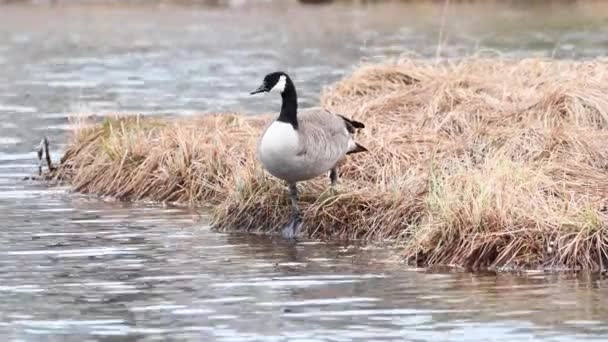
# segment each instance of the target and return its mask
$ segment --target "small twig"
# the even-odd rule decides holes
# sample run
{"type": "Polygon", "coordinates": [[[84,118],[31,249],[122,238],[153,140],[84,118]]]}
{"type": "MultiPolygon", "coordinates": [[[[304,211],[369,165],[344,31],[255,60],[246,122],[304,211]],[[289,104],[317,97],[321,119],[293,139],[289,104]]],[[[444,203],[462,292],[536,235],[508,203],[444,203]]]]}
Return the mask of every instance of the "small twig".
{"type": "Polygon", "coordinates": [[[48,171],[51,172],[55,170],[55,168],[53,167],[49,151],[49,142],[47,137],[45,136],[41,141],[37,150],[37,155],[39,162],[38,168],[39,174],[39,176],[42,176],[43,162],[43,157],[47,165],[48,171]]]}
{"type": "Polygon", "coordinates": [[[439,63],[441,56],[441,48],[443,41],[443,34],[445,26],[448,8],[449,8],[450,0],[445,0],[442,12],[439,35],[438,40],[438,44],[436,52],[436,62],[439,63]]]}
{"type": "Polygon", "coordinates": [[[42,161],[44,150],[44,139],[42,139],[36,152],[37,152],[37,156],[39,161],[38,170],[39,176],[42,176],[42,161]]]}
{"type": "Polygon", "coordinates": [[[44,142],[44,151],[45,153],[47,166],[49,171],[53,171],[54,169],[53,165],[52,164],[50,155],[49,150],[49,143],[47,137],[45,136],[43,140],[44,142]]]}

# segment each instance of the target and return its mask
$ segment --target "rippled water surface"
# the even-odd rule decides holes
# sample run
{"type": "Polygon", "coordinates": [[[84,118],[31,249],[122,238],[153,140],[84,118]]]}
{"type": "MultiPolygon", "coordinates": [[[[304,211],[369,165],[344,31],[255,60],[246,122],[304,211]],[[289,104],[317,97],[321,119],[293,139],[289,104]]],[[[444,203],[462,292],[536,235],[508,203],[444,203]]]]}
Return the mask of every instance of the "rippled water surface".
{"type": "MultiPolygon", "coordinates": [[[[506,275],[431,272],[407,269],[401,265],[381,263],[392,252],[381,249],[362,250],[339,245],[300,242],[296,245],[267,238],[217,233],[209,230],[207,217],[187,210],[149,205],[127,205],[69,193],[66,188],[52,188],[22,179],[37,170],[32,149],[43,135],[49,135],[56,160],[67,141],[70,113],[79,112],[189,115],[211,111],[236,111],[250,113],[277,110],[278,100],[247,95],[268,71],[283,69],[294,75],[304,106],[316,104],[321,87],[341,77],[359,61],[406,55],[433,58],[437,55],[442,7],[437,5],[396,5],[364,7],[337,6],[305,8],[278,2],[262,5],[225,8],[127,5],[0,6],[0,316],[0,338],[9,341],[135,341],[170,340],[213,341],[502,341],[525,340],[553,341],[606,340],[608,336],[607,281],[594,277],[572,277],[542,274],[506,275]]],[[[608,5],[593,4],[525,7],[454,5],[447,14],[439,55],[451,57],[465,56],[478,52],[511,56],[552,56],[558,58],[585,58],[605,55],[608,50],[608,5]]]]}

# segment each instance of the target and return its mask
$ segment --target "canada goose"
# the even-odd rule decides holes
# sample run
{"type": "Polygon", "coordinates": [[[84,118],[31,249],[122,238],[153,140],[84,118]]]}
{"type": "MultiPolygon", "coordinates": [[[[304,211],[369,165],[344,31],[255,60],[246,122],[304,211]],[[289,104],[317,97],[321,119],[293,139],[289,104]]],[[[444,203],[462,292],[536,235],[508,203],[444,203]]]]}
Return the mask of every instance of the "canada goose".
{"type": "Polygon", "coordinates": [[[364,128],[364,123],[348,119],[341,115],[334,114],[322,108],[311,108],[298,112],[297,96],[295,87],[290,77],[285,72],[274,72],[265,76],[262,84],[251,95],[263,92],[279,92],[282,97],[282,106],[279,116],[267,126],[259,141],[257,151],[258,157],[267,171],[274,176],[285,181],[288,185],[292,208],[292,219],[284,228],[282,232],[285,237],[294,238],[301,219],[298,204],[298,193],[296,183],[314,178],[329,171],[332,187],[336,184],[338,176],[337,172],[338,164],[342,162],[347,154],[368,151],[353,140],[353,135],[357,129],[364,128]]]}

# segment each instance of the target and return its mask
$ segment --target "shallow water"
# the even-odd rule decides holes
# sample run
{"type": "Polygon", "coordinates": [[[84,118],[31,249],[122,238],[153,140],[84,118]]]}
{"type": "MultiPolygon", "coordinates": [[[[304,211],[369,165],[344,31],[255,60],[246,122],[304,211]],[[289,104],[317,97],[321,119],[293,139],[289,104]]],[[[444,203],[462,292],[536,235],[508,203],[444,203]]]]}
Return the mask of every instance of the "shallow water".
{"type": "MultiPolygon", "coordinates": [[[[0,218],[0,336],[9,341],[133,341],[137,340],[272,341],[376,341],[527,340],[550,341],[605,340],[608,336],[607,281],[596,277],[572,277],[542,274],[508,275],[427,272],[379,262],[392,253],[382,248],[365,250],[338,245],[304,242],[294,245],[268,238],[210,232],[207,218],[186,210],[149,205],[128,205],[70,193],[64,188],[51,188],[21,179],[37,171],[32,149],[44,134],[49,135],[56,160],[67,140],[68,116],[76,111],[103,113],[134,112],[150,115],[187,115],[207,111],[236,111],[250,113],[277,110],[278,99],[247,96],[267,71],[285,69],[295,77],[303,106],[315,104],[322,86],[341,77],[358,62],[406,54],[434,58],[437,53],[441,5],[406,5],[306,8],[278,4],[224,8],[158,6],[0,6],[0,218]]],[[[440,55],[457,58],[482,50],[509,56],[553,56],[559,58],[584,58],[605,55],[608,50],[608,6],[599,4],[532,7],[453,6],[448,13],[440,55]]]]}

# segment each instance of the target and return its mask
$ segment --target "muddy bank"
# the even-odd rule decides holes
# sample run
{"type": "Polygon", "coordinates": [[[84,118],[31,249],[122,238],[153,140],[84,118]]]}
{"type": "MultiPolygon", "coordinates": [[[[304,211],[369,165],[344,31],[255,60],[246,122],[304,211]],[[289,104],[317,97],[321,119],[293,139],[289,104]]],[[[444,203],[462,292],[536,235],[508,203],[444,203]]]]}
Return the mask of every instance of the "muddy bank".
{"type": "MultiPolygon", "coordinates": [[[[437,65],[428,61],[408,60],[359,67],[354,73],[323,91],[322,105],[366,123],[366,127],[356,138],[373,152],[351,156],[341,170],[341,182],[338,193],[328,191],[329,180],[325,176],[301,185],[305,236],[317,239],[340,239],[391,240],[403,245],[402,257],[419,265],[453,265],[475,268],[485,267],[604,269],[608,260],[605,200],[608,193],[608,128],[608,78],[606,74],[608,63],[601,61],[579,62],[531,59],[518,61],[471,59],[454,64],[437,65]]],[[[287,221],[290,208],[284,185],[264,172],[255,158],[255,145],[268,116],[249,117],[233,113],[219,113],[183,119],[108,118],[101,124],[75,126],[72,140],[54,176],[70,182],[76,191],[112,196],[122,200],[148,200],[187,203],[191,205],[212,205],[216,229],[274,233],[287,221]]]]}

